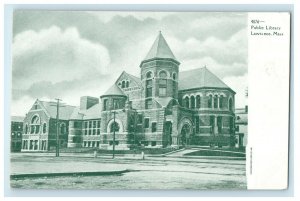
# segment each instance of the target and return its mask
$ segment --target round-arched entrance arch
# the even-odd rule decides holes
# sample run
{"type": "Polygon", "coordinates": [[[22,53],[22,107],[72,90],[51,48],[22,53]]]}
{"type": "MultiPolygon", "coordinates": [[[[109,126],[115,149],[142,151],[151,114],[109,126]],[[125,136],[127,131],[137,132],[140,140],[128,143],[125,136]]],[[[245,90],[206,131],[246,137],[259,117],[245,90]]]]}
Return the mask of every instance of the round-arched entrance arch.
{"type": "Polygon", "coordinates": [[[191,120],[187,118],[183,118],[180,123],[179,128],[179,144],[182,145],[190,145],[192,143],[191,141],[193,133],[193,125],[191,120]]]}

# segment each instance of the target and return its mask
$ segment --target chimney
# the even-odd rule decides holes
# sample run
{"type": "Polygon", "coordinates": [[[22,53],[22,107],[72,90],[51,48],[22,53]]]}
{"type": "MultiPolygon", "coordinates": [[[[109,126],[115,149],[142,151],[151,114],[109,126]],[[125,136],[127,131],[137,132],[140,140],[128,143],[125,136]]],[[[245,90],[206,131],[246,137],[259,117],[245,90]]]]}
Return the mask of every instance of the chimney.
{"type": "Polygon", "coordinates": [[[95,105],[99,103],[99,99],[95,97],[85,96],[84,96],[80,98],[80,110],[86,110],[95,105]]]}

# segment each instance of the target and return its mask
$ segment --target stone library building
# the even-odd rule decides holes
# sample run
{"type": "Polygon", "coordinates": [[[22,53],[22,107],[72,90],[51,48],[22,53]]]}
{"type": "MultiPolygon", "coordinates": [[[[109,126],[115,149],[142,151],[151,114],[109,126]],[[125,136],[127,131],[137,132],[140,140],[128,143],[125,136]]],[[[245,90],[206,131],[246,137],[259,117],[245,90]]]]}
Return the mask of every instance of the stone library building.
{"type": "MultiPolygon", "coordinates": [[[[185,71],[180,71],[180,63],[173,54],[162,34],[159,33],[150,50],[140,65],[140,73],[138,77],[124,71],[107,91],[98,98],[87,96],[81,97],[79,107],[66,105],[60,108],[59,119],[59,141],[61,147],[79,148],[84,147],[96,147],[102,149],[113,149],[113,139],[115,135],[115,148],[125,150],[137,145],[152,148],[187,145],[218,146],[234,146],[235,136],[235,92],[206,67],[185,71]]],[[[56,145],[56,105],[50,102],[37,100],[24,119],[24,130],[22,142],[22,151],[35,151],[48,150],[56,145]]]]}

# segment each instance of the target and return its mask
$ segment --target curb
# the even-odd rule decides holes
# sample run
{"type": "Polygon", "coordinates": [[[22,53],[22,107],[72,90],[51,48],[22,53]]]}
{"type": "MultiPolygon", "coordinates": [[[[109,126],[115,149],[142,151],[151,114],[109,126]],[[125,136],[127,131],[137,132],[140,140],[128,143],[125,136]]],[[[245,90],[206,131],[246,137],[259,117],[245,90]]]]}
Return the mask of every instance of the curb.
{"type": "Polygon", "coordinates": [[[53,177],[70,176],[101,176],[114,175],[118,175],[129,172],[131,171],[127,169],[126,170],[116,171],[97,172],[74,172],[56,173],[42,173],[24,174],[16,174],[10,175],[10,179],[18,179],[29,178],[46,177],[53,177]]]}

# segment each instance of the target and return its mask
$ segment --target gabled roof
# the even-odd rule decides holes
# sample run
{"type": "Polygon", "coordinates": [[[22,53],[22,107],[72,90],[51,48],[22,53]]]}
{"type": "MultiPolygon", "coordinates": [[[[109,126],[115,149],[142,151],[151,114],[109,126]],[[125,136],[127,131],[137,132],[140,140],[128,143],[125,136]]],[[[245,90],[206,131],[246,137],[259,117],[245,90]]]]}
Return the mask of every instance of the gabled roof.
{"type": "Polygon", "coordinates": [[[128,73],[125,71],[123,71],[116,81],[115,83],[117,86],[118,82],[122,76],[123,75],[127,76],[129,78],[135,82],[136,82],[137,85],[140,85],[141,83],[141,79],[138,77],[128,73]]]}
{"type": "Polygon", "coordinates": [[[24,116],[11,116],[11,121],[14,122],[23,122],[25,118],[24,116]]]}
{"type": "Polygon", "coordinates": [[[196,88],[206,88],[204,87],[213,88],[224,88],[229,89],[231,88],[224,83],[224,82],[211,72],[205,67],[201,68],[199,68],[187,71],[179,72],[179,90],[184,90],[196,88]]]}
{"type": "Polygon", "coordinates": [[[86,110],[80,110],[80,107],[76,107],[73,112],[71,116],[70,117],[71,120],[77,119],[79,120],[96,119],[100,119],[101,117],[101,104],[99,103],[95,105],[86,110]]]}
{"type": "Polygon", "coordinates": [[[124,71],[127,75],[139,85],[141,84],[141,79],[140,78],[130,74],[124,71]]]}
{"type": "Polygon", "coordinates": [[[122,96],[126,96],[119,87],[115,84],[114,84],[100,97],[107,96],[115,95],[122,96]]]}
{"type": "Polygon", "coordinates": [[[159,34],[153,44],[150,50],[146,56],[144,60],[147,60],[155,58],[167,58],[176,60],[176,59],[169,46],[160,31],[159,34]]]}
{"type": "MultiPolygon", "coordinates": [[[[44,107],[46,111],[50,116],[52,118],[56,118],[57,110],[56,103],[53,102],[43,101],[38,100],[39,103],[44,107]]],[[[75,108],[75,106],[67,105],[61,105],[63,106],[59,108],[59,119],[66,120],[68,120],[73,112],[73,111],[75,108]]]]}

